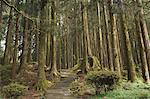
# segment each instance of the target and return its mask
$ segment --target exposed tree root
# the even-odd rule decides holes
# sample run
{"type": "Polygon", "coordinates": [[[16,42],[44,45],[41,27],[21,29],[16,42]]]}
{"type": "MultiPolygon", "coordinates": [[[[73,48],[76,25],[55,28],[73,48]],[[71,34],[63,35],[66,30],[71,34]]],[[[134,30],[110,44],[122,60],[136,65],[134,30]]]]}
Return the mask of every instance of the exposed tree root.
{"type": "Polygon", "coordinates": [[[49,81],[47,80],[39,80],[37,84],[36,83],[35,87],[37,91],[42,91],[40,92],[45,91],[49,88],[47,87],[49,87],[53,84],[49,81]]]}

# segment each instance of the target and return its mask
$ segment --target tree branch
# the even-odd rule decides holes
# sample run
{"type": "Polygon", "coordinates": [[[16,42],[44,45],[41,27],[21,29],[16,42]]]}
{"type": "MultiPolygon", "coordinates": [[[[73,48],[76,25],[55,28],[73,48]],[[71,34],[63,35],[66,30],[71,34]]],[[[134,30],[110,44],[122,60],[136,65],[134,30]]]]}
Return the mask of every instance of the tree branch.
{"type": "Polygon", "coordinates": [[[8,6],[12,8],[15,8],[13,9],[24,17],[32,21],[36,20],[38,18],[30,17],[29,16],[29,15],[25,13],[24,12],[19,10],[13,5],[9,3],[5,0],[0,0],[8,6]]]}

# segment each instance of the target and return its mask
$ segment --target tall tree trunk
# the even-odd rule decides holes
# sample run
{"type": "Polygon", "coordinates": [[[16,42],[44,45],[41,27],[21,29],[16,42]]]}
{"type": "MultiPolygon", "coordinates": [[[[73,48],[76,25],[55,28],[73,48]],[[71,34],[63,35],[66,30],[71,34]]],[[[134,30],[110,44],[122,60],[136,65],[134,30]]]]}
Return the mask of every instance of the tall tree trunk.
{"type": "Polygon", "coordinates": [[[30,21],[26,18],[24,18],[24,25],[23,38],[23,46],[21,58],[20,65],[18,72],[18,73],[24,71],[27,65],[27,61],[28,47],[28,21],[30,21]]]}
{"type": "Polygon", "coordinates": [[[2,1],[0,1],[0,27],[1,29],[2,21],[2,9],[3,9],[2,5],[2,1]]]}
{"type": "Polygon", "coordinates": [[[4,58],[3,62],[5,62],[3,64],[7,65],[11,63],[12,55],[12,51],[13,47],[12,49],[13,43],[13,36],[12,38],[13,34],[12,32],[13,26],[13,20],[12,22],[13,18],[12,20],[13,14],[13,8],[10,8],[9,20],[8,21],[8,26],[6,38],[5,50],[4,53],[4,58]]]}
{"type": "Polygon", "coordinates": [[[140,9],[138,13],[140,22],[141,30],[144,43],[145,47],[146,54],[149,71],[149,75],[150,73],[150,40],[148,31],[146,23],[144,17],[144,13],[142,5],[142,0],[136,0],[138,8],[139,6],[140,8],[140,9]]]}
{"type": "Polygon", "coordinates": [[[116,20],[116,16],[113,12],[113,9],[112,9],[114,5],[113,4],[113,0],[109,0],[109,7],[110,21],[111,27],[112,41],[113,55],[113,62],[115,69],[121,77],[120,65],[119,60],[119,53],[118,50],[119,52],[118,48],[117,43],[116,45],[117,41],[117,33],[116,20]]]}
{"type": "Polygon", "coordinates": [[[140,53],[141,63],[142,75],[144,80],[149,83],[150,78],[149,77],[148,67],[146,55],[144,43],[142,36],[141,29],[139,21],[139,17],[136,15],[135,14],[135,19],[136,31],[138,38],[138,42],[140,49],[140,53]]]}
{"type": "Polygon", "coordinates": [[[107,10],[107,5],[105,4],[107,4],[105,0],[103,1],[103,5],[104,19],[104,23],[106,34],[107,47],[108,59],[108,64],[110,67],[109,66],[110,70],[114,71],[112,70],[114,70],[113,63],[112,52],[111,39],[111,35],[109,31],[108,19],[107,10]]]}
{"type": "Polygon", "coordinates": [[[92,56],[91,44],[90,43],[90,38],[88,24],[88,19],[87,6],[88,0],[83,0],[82,3],[83,3],[82,7],[83,15],[83,26],[84,30],[83,28],[84,31],[83,31],[86,35],[85,36],[87,40],[87,44],[88,56],[92,56]]]}
{"type": "Polygon", "coordinates": [[[126,55],[127,53],[128,65],[127,63],[128,69],[128,79],[132,81],[133,83],[135,81],[137,77],[136,78],[135,64],[133,58],[132,49],[131,45],[128,31],[127,26],[127,25],[124,13],[123,2],[122,0],[119,0],[119,7],[121,11],[120,14],[120,21],[122,28],[122,32],[124,33],[125,37],[125,42],[127,51],[126,55]]]}
{"type": "Polygon", "coordinates": [[[100,12],[101,14],[100,9],[100,4],[98,0],[97,5],[98,14],[98,18],[99,22],[98,20],[99,24],[99,28],[98,26],[99,32],[99,53],[100,59],[100,63],[102,66],[103,68],[104,63],[103,50],[103,44],[102,35],[101,22],[101,17],[100,12]]]}
{"type": "MultiPolygon", "coordinates": [[[[32,61],[32,33],[33,35],[32,30],[28,35],[28,48],[27,59],[27,63],[31,63],[32,61]]],[[[29,24],[31,24],[30,21],[29,24]]]]}
{"type": "Polygon", "coordinates": [[[51,14],[52,21],[51,19],[52,24],[51,22],[52,28],[51,40],[52,44],[52,62],[50,74],[51,74],[52,78],[58,77],[59,75],[58,70],[57,72],[56,58],[56,10],[55,12],[56,6],[56,2],[54,1],[52,1],[51,14]]]}
{"type": "MultiPolygon", "coordinates": [[[[16,75],[16,67],[18,64],[18,47],[19,43],[18,45],[19,37],[19,14],[16,14],[16,25],[15,38],[14,52],[13,55],[14,53],[13,58],[12,71],[12,79],[15,79],[16,75]]],[[[17,2],[17,4],[18,4],[18,3],[17,2]]]]}
{"type": "Polygon", "coordinates": [[[42,0],[41,2],[40,17],[40,22],[41,20],[40,27],[39,41],[38,60],[38,79],[37,84],[36,86],[37,90],[43,90],[41,91],[45,90],[44,91],[48,88],[48,80],[47,82],[45,72],[44,68],[46,60],[45,45],[46,47],[45,37],[46,39],[46,32],[42,32],[45,31],[46,23],[46,16],[47,18],[46,14],[47,6],[45,6],[49,3],[48,2],[47,0],[42,0]]]}
{"type": "Polygon", "coordinates": [[[87,62],[88,56],[88,50],[87,45],[86,41],[87,43],[86,36],[87,32],[86,34],[87,30],[86,32],[87,28],[86,30],[86,24],[88,24],[84,21],[88,21],[83,18],[85,17],[84,14],[85,6],[84,8],[85,4],[84,6],[82,1],[81,3],[81,10],[82,14],[81,12],[82,16],[82,25],[83,33],[82,31],[83,35],[83,39],[82,37],[83,41],[83,51],[82,49],[83,55],[83,66],[86,66],[84,67],[83,67],[82,72],[85,73],[87,72],[88,66],[88,60],[87,62]]]}

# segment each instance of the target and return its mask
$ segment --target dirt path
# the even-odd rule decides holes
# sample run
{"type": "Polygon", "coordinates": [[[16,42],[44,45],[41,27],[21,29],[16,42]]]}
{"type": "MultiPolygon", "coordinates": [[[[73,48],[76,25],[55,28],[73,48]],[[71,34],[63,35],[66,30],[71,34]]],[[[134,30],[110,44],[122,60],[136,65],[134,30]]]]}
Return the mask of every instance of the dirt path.
{"type": "Polygon", "coordinates": [[[48,90],[45,96],[46,99],[80,99],[78,98],[77,98],[73,96],[71,96],[71,94],[69,92],[69,86],[70,84],[75,78],[76,77],[75,74],[70,73],[68,70],[62,70],[61,75],[62,78],[61,78],[59,82],[58,82],[52,87],[48,90]]]}

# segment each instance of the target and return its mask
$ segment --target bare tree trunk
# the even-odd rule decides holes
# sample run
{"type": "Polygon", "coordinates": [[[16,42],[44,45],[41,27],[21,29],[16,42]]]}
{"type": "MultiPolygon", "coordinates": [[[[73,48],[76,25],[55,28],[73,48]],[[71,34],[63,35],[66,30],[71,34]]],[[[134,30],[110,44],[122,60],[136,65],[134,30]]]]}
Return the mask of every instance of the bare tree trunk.
{"type": "Polygon", "coordinates": [[[11,75],[12,73],[12,79],[15,79],[16,75],[16,67],[18,64],[18,47],[19,43],[18,45],[19,37],[19,14],[16,14],[16,25],[15,38],[14,52],[13,55],[14,53],[13,58],[12,71],[11,75]]]}
{"type": "Polygon", "coordinates": [[[13,44],[13,36],[12,38],[13,34],[12,31],[13,27],[13,23],[12,19],[13,15],[13,8],[10,8],[10,12],[9,17],[8,26],[6,38],[6,41],[4,54],[4,58],[3,62],[5,62],[3,64],[7,65],[11,63],[12,56],[12,52],[13,46],[12,48],[13,44]]]}
{"type": "Polygon", "coordinates": [[[87,7],[87,2],[89,1],[85,0],[81,1],[83,2],[82,8],[83,6],[82,10],[83,8],[82,12],[83,10],[83,25],[84,23],[83,27],[84,25],[83,29],[84,27],[84,32],[86,35],[85,36],[87,40],[87,44],[88,54],[90,56],[92,56],[92,53],[90,41],[89,31],[88,24],[88,20],[87,7]]]}
{"type": "Polygon", "coordinates": [[[113,6],[113,0],[110,0],[109,2],[109,6],[110,20],[111,27],[112,41],[113,55],[113,59],[114,57],[113,62],[114,66],[116,71],[117,71],[120,76],[121,76],[120,66],[119,59],[119,55],[118,48],[116,42],[117,44],[117,33],[116,20],[116,16],[113,12],[112,10],[113,6]]]}
{"type": "Polygon", "coordinates": [[[136,31],[138,38],[138,42],[140,49],[140,53],[141,63],[142,75],[144,80],[149,83],[150,78],[149,77],[148,67],[146,55],[144,43],[142,36],[141,29],[139,21],[139,17],[135,15],[135,19],[136,31]]]}
{"type": "Polygon", "coordinates": [[[101,21],[100,8],[100,4],[101,3],[97,2],[98,16],[98,18],[99,22],[98,20],[99,24],[99,28],[98,26],[99,32],[99,53],[100,59],[100,63],[102,66],[103,69],[104,63],[103,50],[103,46],[102,33],[101,25],[101,21]]]}
{"type": "Polygon", "coordinates": [[[27,61],[28,47],[28,23],[29,25],[28,20],[27,18],[24,18],[24,25],[23,38],[23,46],[21,58],[20,65],[18,72],[18,73],[24,71],[27,65],[27,61]]]}
{"type": "Polygon", "coordinates": [[[111,39],[111,35],[109,31],[108,20],[107,9],[107,5],[106,1],[103,1],[103,6],[104,18],[104,22],[106,34],[107,47],[108,59],[108,64],[110,67],[109,66],[110,70],[112,70],[113,72],[114,68],[113,64],[112,51],[111,39]]]}
{"type": "Polygon", "coordinates": [[[148,31],[146,23],[144,17],[144,13],[142,5],[142,0],[136,0],[138,8],[139,6],[140,8],[140,9],[138,13],[139,17],[140,23],[142,34],[143,39],[145,47],[146,54],[149,71],[149,75],[150,73],[150,40],[148,31]]]}
{"type": "Polygon", "coordinates": [[[84,22],[88,20],[84,19],[85,18],[84,14],[85,6],[84,8],[85,4],[84,6],[82,1],[81,4],[81,8],[82,14],[81,12],[82,16],[82,25],[83,33],[82,31],[83,35],[83,39],[82,37],[83,41],[83,66],[86,66],[84,67],[83,68],[82,72],[84,73],[88,72],[87,71],[88,66],[87,68],[88,64],[87,62],[88,56],[88,50],[86,42],[88,42],[86,40],[86,36],[87,32],[86,34],[87,30],[86,32],[87,29],[86,24],[88,23],[84,22]]]}
{"type": "Polygon", "coordinates": [[[52,21],[51,19],[52,24],[51,22],[52,28],[51,40],[52,44],[52,61],[50,75],[51,73],[52,78],[58,77],[59,75],[58,70],[57,72],[56,58],[56,35],[55,37],[56,33],[55,35],[56,31],[56,10],[55,12],[56,6],[56,2],[54,1],[50,2],[52,3],[51,11],[51,15],[52,21]]]}
{"type": "Polygon", "coordinates": [[[122,28],[122,30],[125,36],[125,42],[127,51],[126,55],[127,53],[128,65],[127,63],[128,67],[128,79],[132,81],[133,83],[135,81],[137,77],[136,78],[135,64],[133,58],[132,49],[131,45],[128,31],[127,26],[127,25],[124,13],[123,7],[122,3],[123,4],[122,0],[120,0],[119,7],[121,10],[120,17],[121,21],[120,19],[121,23],[120,21],[122,28]]]}
{"type": "Polygon", "coordinates": [[[2,9],[3,9],[2,5],[2,1],[0,1],[0,28],[2,24],[2,9]]]}

